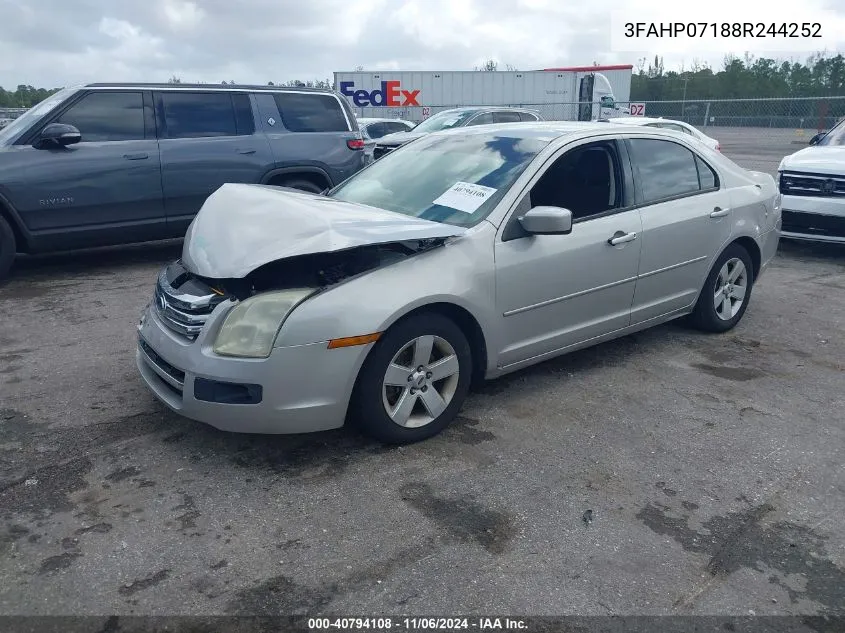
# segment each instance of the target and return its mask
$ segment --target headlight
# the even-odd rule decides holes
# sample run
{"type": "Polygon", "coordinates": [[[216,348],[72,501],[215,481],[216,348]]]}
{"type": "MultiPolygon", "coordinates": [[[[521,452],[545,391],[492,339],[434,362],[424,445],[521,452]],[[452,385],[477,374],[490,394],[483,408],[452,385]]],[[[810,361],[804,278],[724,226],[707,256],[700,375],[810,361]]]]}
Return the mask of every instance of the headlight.
{"type": "Polygon", "coordinates": [[[277,335],[284,321],[297,305],[314,293],[315,289],[291,289],[282,291],[264,293],[241,302],[228,313],[216,338],[213,349],[217,355],[257,358],[265,358],[270,355],[277,335]]]}

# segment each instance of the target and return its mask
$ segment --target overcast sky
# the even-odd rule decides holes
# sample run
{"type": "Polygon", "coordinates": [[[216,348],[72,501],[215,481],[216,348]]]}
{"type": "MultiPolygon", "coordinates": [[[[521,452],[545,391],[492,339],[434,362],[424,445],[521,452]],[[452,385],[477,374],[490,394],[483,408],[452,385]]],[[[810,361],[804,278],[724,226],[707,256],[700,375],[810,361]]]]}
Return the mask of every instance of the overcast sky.
{"type": "MultiPolygon", "coordinates": [[[[469,70],[489,57],[524,70],[556,66],[637,62],[638,57],[653,56],[668,39],[645,50],[619,51],[619,37],[611,38],[611,11],[623,10],[639,19],[733,21],[738,4],[756,20],[773,21],[773,0],[710,0],[693,15],[679,2],[664,0],[603,0],[599,1],[535,0],[0,0],[0,85],[9,88],[23,83],[43,88],[93,81],[165,81],[174,74],[187,81],[258,83],[330,78],[333,71],[351,70],[360,65],[369,70],[469,70]]],[[[800,22],[823,16],[828,51],[845,51],[845,0],[804,0],[798,5],[783,3],[783,17],[800,22]]],[[[664,53],[666,70],[699,60],[720,68],[726,48],[686,39],[664,53]]],[[[822,48],[819,41],[792,42],[786,55],[802,62],[806,54],[822,48]]],[[[746,39],[732,52],[742,55],[745,50],[772,57],[771,45],[746,39]]]]}

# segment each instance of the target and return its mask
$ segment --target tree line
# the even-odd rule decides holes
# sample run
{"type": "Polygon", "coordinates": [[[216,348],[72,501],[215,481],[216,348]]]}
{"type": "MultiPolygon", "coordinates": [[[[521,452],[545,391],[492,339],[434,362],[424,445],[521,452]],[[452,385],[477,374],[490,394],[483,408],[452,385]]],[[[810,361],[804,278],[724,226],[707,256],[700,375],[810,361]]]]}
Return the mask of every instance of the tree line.
{"type": "Polygon", "coordinates": [[[638,60],[636,72],[632,75],[631,101],[684,101],[730,99],[776,98],[845,96],[845,58],[842,54],[832,55],[817,53],[806,59],[804,63],[763,57],[758,58],[747,53],[743,57],[731,56],[724,57],[722,68],[714,71],[708,64],[693,63],[690,69],[682,68],[678,71],[664,71],[663,59],[655,55],[654,61],[646,64],[646,59],[638,60]]]}
{"type": "MultiPolygon", "coordinates": [[[[729,56],[725,58],[721,69],[715,70],[708,65],[695,62],[687,69],[665,71],[662,57],[655,56],[654,61],[638,60],[631,84],[631,101],[685,101],[733,99],[845,96],[845,55],[817,53],[800,62],[753,56],[747,53],[743,57],[729,56]]],[[[0,107],[12,108],[31,107],[61,89],[36,88],[30,85],[18,85],[15,90],[0,89],[0,107]]],[[[332,88],[332,79],[299,80],[293,79],[280,82],[267,81],[267,85],[303,87],[332,88]]],[[[495,72],[500,69],[499,63],[491,59],[474,69],[495,72]]],[[[167,83],[183,83],[180,77],[172,76],[167,83]]],[[[516,70],[513,66],[505,64],[503,70],[516,70]]],[[[236,84],[230,80],[223,80],[221,84],[236,84]]],[[[357,66],[355,71],[364,71],[363,66],[357,66]]]]}

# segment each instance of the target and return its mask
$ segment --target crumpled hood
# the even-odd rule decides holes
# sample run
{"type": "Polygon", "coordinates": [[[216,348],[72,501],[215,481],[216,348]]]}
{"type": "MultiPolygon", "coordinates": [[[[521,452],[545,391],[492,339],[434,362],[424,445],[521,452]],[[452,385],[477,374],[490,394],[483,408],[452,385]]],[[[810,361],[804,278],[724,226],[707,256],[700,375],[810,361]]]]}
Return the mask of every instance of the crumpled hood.
{"type": "Polygon", "coordinates": [[[380,145],[386,145],[395,146],[404,144],[417,139],[428,134],[425,132],[415,132],[411,130],[406,132],[398,132],[386,135],[376,140],[376,143],[380,145]]]}
{"type": "Polygon", "coordinates": [[[779,170],[784,170],[835,175],[845,175],[845,146],[822,146],[807,147],[781,160],[779,170]]]}
{"type": "Polygon", "coordinates": [[[452,237],[462,234],[466,229],[451,225],[416,218],[385,210],[336,200],[323,196],[265,185],[225,184],[208,198],[189,227],[184,241],[182,260],[187,269],[200,276],[213,279],[242,278],[261,266],[281,259],[308,254],[339,251],[360,246],[415,240],[452,237]]]}

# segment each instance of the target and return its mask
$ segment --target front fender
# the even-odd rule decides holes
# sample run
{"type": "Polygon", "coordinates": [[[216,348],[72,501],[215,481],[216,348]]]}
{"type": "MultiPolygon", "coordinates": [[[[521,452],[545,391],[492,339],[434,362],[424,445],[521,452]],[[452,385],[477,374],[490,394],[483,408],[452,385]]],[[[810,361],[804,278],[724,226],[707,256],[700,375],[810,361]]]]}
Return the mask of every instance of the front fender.
{"type": "Polygon", "coordinates": [[[474,230],[447,244],[349,280],[315,295],[296,308],[284,324],[276,341],[277,346],[300,345],[384,331],[405,315],[424,306],[439,303],[453,304],[467,311],[480,325],[491,350],[498,337],[499,320],[495,319],[495,275],[492,244],[495,234],[493,226],[486,226],[480,230],[474,230]]]}

